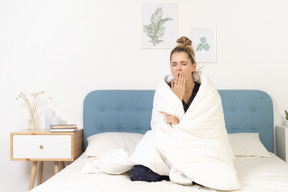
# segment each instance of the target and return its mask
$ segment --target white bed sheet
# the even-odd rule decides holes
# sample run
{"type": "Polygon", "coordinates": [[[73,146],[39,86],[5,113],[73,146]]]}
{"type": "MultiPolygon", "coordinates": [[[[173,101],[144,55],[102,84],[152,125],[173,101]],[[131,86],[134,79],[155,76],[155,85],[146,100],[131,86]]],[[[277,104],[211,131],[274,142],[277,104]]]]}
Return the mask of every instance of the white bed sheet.
{"type": "MultiPolygon", "coordinates": [[[[83,153],[76,161],[68,166],[56,175],[42,184],[34,188],[29,192],[63,192],[67,191],[72,192],[90,192],[101,191],[110,192],[114,191],[153,192],[165,191],[166,192],[173,192],[177,191],[186,192],[211,192],[216,190],[209,189],[195,185],[191,186],[184,186],[165,181],[148,183],[148,182],[131,182],[128,174],[120,175],[94,174],[80,174],[81,170],[88,160],[88,158],[83,153]]],[[[248,157],[237,157],[235,160],[235,165],[238,175],[241,188],[239,192],[283,192],[288,192],[288,165],[283,161],[273,154],[271,153],[272,158],[248,157]]]]}
{"type": "Polygon", "coordinates": [[[271,153],[271,158],[251,157],[237,157],[235,163],[237,172],[239,180],[241,187],[241,192],[269,192],[267,191],[274,192],[288,192],[288,164],[279,158],[275,154],[271,153]]]}

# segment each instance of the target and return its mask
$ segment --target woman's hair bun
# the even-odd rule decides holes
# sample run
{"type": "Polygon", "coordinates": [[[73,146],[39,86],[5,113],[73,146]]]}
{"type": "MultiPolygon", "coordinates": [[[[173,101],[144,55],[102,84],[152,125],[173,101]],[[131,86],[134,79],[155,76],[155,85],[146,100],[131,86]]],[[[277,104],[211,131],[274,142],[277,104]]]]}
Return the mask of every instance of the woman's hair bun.
{"type": "Polygon", "coordinates": [[[196,63],[195,59],[195,55],[194,50],[192,46],[192,41],[188,38],[184,36],[183,36],[177,40],[178,45],[176,45],[176,47],[171,51],[170,56],[170,62],[173,54],[173,53],[178,52],[186,52],[188,54],[188,58],[190,59],[192,64],[196,63]]]}
{"type": "Polygon", "coordinates": [[[192,41],[188,38],[184,36],[180,37],[177,41],[177,43],[178,43],[185,47],[187,46],[191,46],[192,45],[192,41]]]}

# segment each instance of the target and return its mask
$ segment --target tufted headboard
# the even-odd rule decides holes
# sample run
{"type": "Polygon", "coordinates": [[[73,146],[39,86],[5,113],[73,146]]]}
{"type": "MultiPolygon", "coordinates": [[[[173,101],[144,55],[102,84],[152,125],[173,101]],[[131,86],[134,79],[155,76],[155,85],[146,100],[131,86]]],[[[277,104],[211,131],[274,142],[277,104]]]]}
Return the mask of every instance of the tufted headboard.
{"type": "MultiPolygon", "coordinates": [[[[83,122],[84,132],[84,150],[87,146],[87,137],[97,133],[106,132],[125,132],[144,133],[150,129],[150,124],[152,108],[153,104],[154,90],[97,90],[89,93],[84,100],[83,122]]],[[[229,133],[254,132],[258,132],[261,140],[265,146],[270,152],[274,152],[274,131],[273,108],[272,100],[268,94],[262,91],[256,90],[219,90],[223,105],[226,128],[229,133]]]]}

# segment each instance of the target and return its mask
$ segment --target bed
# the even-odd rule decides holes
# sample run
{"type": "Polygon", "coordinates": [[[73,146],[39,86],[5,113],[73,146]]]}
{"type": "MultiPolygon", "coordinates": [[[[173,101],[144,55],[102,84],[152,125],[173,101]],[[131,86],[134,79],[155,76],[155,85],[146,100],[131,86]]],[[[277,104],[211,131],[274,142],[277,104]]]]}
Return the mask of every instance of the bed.
{"type": "MultiPolygon", "coordinates": [[[[155,182],[131,182],[129,178],[129,172],[120,175],[102,174],[83,174],[82,170],[91,157],[86,152],[92,148],[100,153],[110,148],[135,147],[143,134],[150,129],[150,124],[153,101],[154,90],[96,90],[89,93],[84,100],[83,120],[84,134],[84,139],[83,148],[85,152],[74,162],[47,181],[31,190],[31,192],[84,191],[82,192],[103,191],[107,192],[114,191],[148,191],[155,192],[162,191],[171,192],[179,191],[183,192],[188,191],[215,191],[215,190],[196,185],[184,186],[167,181],[155,182]]],[[[288,165],[274,154],[274,135],[273,106],[271,98],[267,93],[257,90],[219,90],[223,106],[226,127],[235,157],[234,162],[240,185],[240,192],[288,191],[288,165]]]]}

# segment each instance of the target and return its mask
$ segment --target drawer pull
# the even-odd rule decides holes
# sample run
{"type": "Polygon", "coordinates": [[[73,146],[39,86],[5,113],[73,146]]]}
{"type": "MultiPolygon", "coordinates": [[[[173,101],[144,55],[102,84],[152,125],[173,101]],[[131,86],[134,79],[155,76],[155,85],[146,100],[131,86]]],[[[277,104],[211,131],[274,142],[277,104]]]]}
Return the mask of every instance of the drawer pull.
{"type": "Polygon", "coordinates": [[[45,146],[41,145],[38,147],[42,150],[45,148],[43,147],[45,146]]]}

